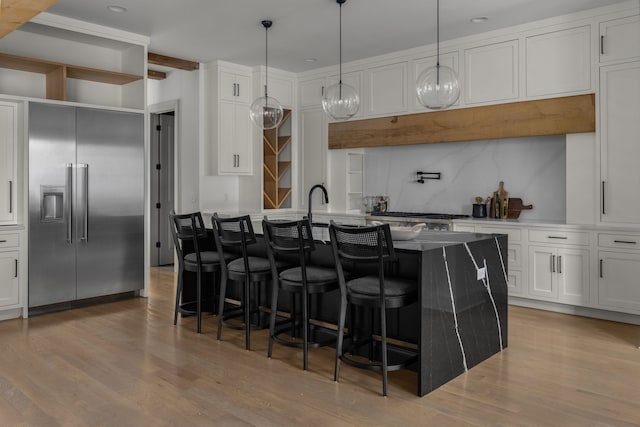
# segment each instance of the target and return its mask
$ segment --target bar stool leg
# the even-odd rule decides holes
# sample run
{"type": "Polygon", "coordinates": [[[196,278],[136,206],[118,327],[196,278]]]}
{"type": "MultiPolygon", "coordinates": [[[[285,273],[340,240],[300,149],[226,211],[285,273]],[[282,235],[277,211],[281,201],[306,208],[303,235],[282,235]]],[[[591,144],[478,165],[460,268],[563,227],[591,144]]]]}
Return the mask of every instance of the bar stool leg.
{"type": "Polygon", "coordinates": [[[176,292],[175,308],[174,313],[174,323],[173,321],[174,327],[177,323],[177,320],[180,302],[182,294],[183,284],[183,282],[182,277],[184,273],[182,270],[178,272],[178,276],[176,292]]]}
{"type": "Polygon", "coordinates": [[[308,312],[309,308],[309,300],[308,302],[309,297],[307,293],[303,292],[301,296],[303,300],[302,302],[302,306],[303,340],[303,369],[306,371],[308,368],[308,334],[309,316],[308,312]]]}
{"type": "Polygon", "coordinates": [[[245,344],[246,350],[250,350],[250,276],[247,274],[244,279],[243,284],[244,288],[243,309],[244,318],[245,326],[245,344]]]}
{"type": "Polygon", "coordinates": [[[223,319],[225,301],[227,284],[228,279],[227,278],[226,269],[223,268],[221,271],[220,285],[219,300],[218,317],[217,340],[221,340],[221,335],[223,319]]]}
{"type": "Polygon", "coordinates": [[[198,269],[197,274],[197,290],[196,294],[197,302],[196,300],[197,322],[197,333],[200,334],[201,332],[201,325],[202,321],[201,310],[201,293],[202,289],[201,282],[201,276],[202,274],[201,269],[198,269]]]}
{"type": "Polygon", "coordinates": [[[340,359],[343,353],[343,348],[344,334],[346,315],[347,307],[347,303],[346,298],[341,298],[339,318],[338,327],[338,334],[336,346],[336,356],[334,374],[334,381],[338,381],[339,377],[340,365],[340,359]]]}
{"type": "Polygon", "coordinates": [[[271,312],[270,315],[269,336],[268,345],[268,358],[271,358],[272,354],[273,344],[273,335],[275,332],[275,328],[277,309],[277,305],[279,289],[279,285],[275,280],[272,284],[271,312]]]}
{"type": "Polygon", "coordinates": [[[387,358],[387,346],[386,323],[386,311],[383,305],[380,314],[381,324],[382,358],[383,387],[383,396],[387,396],[388,375],[387,374],[388,369],[387,358]]]}

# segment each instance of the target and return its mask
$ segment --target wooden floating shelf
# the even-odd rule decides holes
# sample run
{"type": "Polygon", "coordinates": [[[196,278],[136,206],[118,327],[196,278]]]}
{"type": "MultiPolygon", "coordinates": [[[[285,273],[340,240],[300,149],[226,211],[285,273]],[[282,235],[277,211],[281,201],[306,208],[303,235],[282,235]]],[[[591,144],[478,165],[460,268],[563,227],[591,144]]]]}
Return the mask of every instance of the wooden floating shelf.
{"type": "Polygon", "coordinates": [[[32,58],[0,53],[0,68],[4,68],[36,73],[46,74],[46,99],[66,100],[66,79],[76,79],[118,85],[123,85],[143,79],[143,75],[137,75],[104,70],[85,67],[32,58]]]}
{"type": "Polygon", "coordinates": [[[595,132],[595,94],[582,95],[449,110],[343,122],[329,124],[329,149],[356,148],[467,141],[590,132],[595,132]]]}

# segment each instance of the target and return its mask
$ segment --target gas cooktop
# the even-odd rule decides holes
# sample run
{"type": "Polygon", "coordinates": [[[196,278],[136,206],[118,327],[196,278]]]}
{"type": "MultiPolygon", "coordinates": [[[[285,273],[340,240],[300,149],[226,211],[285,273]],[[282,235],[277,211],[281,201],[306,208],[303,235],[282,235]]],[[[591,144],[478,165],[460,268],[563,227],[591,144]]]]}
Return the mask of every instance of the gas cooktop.
{"type": "Polygon", "coordinates": [[[371,213],[371,216],[398,217],[396,218],[419,218],[441,220],[451,220],[456,219],[469,218],[469,215],[459,214],[428,213],[406,212],[389,211],[387,212],[371,213]]]}

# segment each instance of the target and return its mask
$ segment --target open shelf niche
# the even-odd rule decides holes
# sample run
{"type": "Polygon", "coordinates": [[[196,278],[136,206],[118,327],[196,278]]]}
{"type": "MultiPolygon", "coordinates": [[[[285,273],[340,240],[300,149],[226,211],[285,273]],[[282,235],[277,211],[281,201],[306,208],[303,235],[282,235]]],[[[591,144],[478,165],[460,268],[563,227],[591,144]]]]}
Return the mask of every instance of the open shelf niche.
{"type": "Polygon", "coordinates": [[[263,204],[265,209],[291,208],[291,161],[292,157],[291,144],[291,110],[285,109],[281,124],[276,128],[263,131],[263,204]]]}

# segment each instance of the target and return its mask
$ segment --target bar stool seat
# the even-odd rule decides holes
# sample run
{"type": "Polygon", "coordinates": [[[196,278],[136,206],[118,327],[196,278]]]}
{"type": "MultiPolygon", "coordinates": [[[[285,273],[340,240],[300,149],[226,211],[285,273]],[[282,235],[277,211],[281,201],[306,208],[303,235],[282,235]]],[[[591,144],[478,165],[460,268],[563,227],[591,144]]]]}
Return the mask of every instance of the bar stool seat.
{"type": "Polygon", "coordinates": [[[274,342],[287,346],[303,348],[303,369],[308,370],[308,349],[330,344],[336,341],[332,335],[324,341],[316,340],[312,341],[310,335],[310,314],[309,300],[311,295],[328,292],[338,289],[338,278],[335,268],[315,265],[310,265],[310,255],[315,249],[310,223],[308,219],[296,221],[269,221],[266,217],[263,221],[263,228],[268,254],[272,267],[272,293],[268,355],[271,359],[274,342]],[[290,319],[276,324],[279,290],[287,291],[291,296],[290,319]],[[291,256],[297,255],[299,265],[278,272],[276,255],[291,256]],[[296,321],[295,297],[300,296],[301,302],[302,320],[296,321]],[[295,340],[298,329],[302,329],[302,341],[295,340]]]}
{"type": "Polygon", "coordinates": [[[383,395],[387,396],[387,373],[407,366],[417,361],[417,354],[411,354],[395,364],[388,364],[387,323],[387,310],[402,308],[418,301],[418,284],[414,281],[387,274],[385,270],[389,263],[396,260],[389,224],[360,227],[340,227],[331,221],[329,229],[341,291],[341,296],[336,353],[334,380],[338,381],[341,362],[360,368],[383,372],[383,395]],[[371,335],[367,340],[360,340],[357,336],[358,330],[352,309],[348,327],[349,335],[345,337],[346,318],[347,306],[369,308],[379,319],[381,350],[377,361],[374,349],[374,316],[372,315],[371,335]],[[357,268],[362,264],[369,264],[368,269],[364,270],[368,274],[348,280],[342,261],[357,268]],[[370,344],[369,360],[365,362],[360,358],[356,357],[358,348],[365,344],[370,344]],[[350,340],[350,351],[346,352],[343,345],[346,337],[350,340]]]}
{"type": "MultiPolygon", "coordinates": [[[[217,250],[226,255],[228,249],[240,250],[241,257],[226,263],[222,263],[221,278],[217,339],[221,340],[222,325],[233,329],[245,329],[245,348],[250,351],[250,331],[261,326],[251,324],[251,315],[255,314],[260,312],[259,296],[260,292],[259,285],[265,286],[271,278],[271,265],[268,259],[247,254],[247,248],[257,242],[257,241],[249,215],[230,218],[221,218],[215,212],[212,221],[217,250]],[[225,299],[227,288],[227,284],[229,280],[242,283],[240,307],[225,311],[225,299]],[[242,324],[238,326],[227,321],[234,318],[242,318],[242,324]]],[[[283,264],[278,267],[283,268],[283,264]]]]}
{"type": "Polygon", "coordinates": [[[169,215],[172,235],[178,261],[178,271],[174,312],[174,325],[177,325],[178,312],[197,315],[197,333],[201,333],[202,315],[202,293],[203,283],[202,274],[207,273],[214,273],[213,293],[215,297],[215,274],[221,270],[221,257],[218,252],[206,250],[200,250],[200,243],[204,243],[208,238],[202,217],[200,212],[184,214],[177,214],[172,210],[169,215]],[[183,285],[185,272],[196,273],[196,300],[187,302],[183,301],[183,285]],[[195,310],[185,308],[195,304],[195,310]]]}

